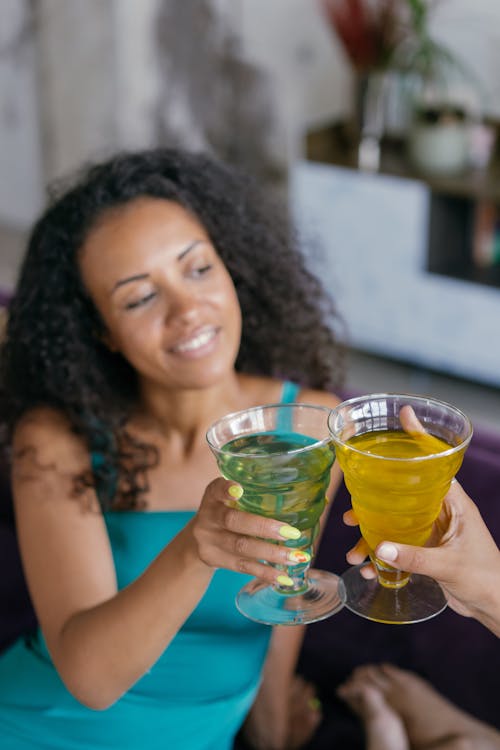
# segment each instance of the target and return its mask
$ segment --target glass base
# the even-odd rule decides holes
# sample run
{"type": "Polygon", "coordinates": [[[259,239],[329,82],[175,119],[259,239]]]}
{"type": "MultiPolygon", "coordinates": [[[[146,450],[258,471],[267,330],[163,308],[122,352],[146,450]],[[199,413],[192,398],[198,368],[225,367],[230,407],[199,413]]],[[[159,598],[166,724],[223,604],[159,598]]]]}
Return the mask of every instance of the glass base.
{"type": "Polygon", "coordinates": [[[378,579],[366,579],[361,576],[360,569],[365,565],[360,565],[348,569],[341,577],[339,585],[339,593],[346,607],[354,613],[372,621],[389,624],[405,624],[421,622],[429,619],[441,613],[447,607],[447,601],[444,593],[440,585],[432,579],[423,575],[412,574],[407,584],[401,588],[387,588],[378,583],[378,579]]]}
{"type": "Polygon", "coordinates": [[[297,594],[280,592],[272,586],[256,579],[251,581],[240,590],[236,597],[236,606],[241,613],[251,620],[268,625],[294,625],[310,623],[325,619],[334,614],[342,608],[343,603],[339,595],[339,577],[329,572],[313,569],[308,571],[308,590],[297,594]]]}

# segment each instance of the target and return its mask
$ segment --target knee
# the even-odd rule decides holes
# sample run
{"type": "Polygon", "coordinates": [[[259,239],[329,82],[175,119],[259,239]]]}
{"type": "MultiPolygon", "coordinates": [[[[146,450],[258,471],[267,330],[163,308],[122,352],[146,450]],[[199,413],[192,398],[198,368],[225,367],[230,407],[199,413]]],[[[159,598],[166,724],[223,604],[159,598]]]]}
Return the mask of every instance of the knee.
{"type": "Polygon", "coordinates": [[[436,746],[436,750],[459,750],[480,750],[480,747],[477,743],[476,739],[465,735],[455,736],[444,739],[443,742],[436,746]]]}

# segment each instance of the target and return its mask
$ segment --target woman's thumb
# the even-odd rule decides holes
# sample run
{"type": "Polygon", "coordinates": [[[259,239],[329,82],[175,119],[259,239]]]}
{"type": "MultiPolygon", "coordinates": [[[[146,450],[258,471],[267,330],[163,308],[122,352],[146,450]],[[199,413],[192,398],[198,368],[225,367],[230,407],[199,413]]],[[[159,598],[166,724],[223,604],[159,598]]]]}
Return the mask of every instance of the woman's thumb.
{"type": "Polygon", "coordinates": [[[430,576],[438,579],[441,572],[439,549],[435,548],[419,547],[391,542],[384,541],[378,545],[375,551],[376,557],[396,568],[404,571],[426,575],[430,576]]]}

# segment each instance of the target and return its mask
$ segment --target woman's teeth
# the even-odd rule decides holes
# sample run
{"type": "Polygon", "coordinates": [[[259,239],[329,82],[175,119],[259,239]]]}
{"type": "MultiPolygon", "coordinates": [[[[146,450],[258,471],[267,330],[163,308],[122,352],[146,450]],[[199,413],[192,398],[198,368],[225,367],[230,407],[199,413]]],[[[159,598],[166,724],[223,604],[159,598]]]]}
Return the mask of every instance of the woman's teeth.
{"type": "Polygon", "coordinates": [[[175,347],[175,351],[181,352],[193,351],[202,347],[208,343],[215,337],[215,332],[214,328],[199,334],[190,340],[180,344],[175,347]]]}

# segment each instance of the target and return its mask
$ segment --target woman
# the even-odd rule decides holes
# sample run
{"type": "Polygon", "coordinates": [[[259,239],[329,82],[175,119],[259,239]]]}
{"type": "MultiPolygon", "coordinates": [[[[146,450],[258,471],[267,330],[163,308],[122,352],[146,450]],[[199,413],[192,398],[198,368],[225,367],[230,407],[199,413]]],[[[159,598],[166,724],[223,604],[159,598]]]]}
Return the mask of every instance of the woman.
{"type": "Polygon", "coordinates": [[[230,507],[242,488],[221,478],[205,441],[207,426],[226,413],[264,403],[295,400],[333,407],[338,400],[328,392],[337,382],[338,349],[332,333],[330,304],[274,215],[267,220],[255,190],[240,177],[206,157],[167,149],[119,156],[88,171],[48,209],[34,228],[9,318],[7,337],[1,353],[2,407],[11,454],[16,522],[24,569],[41,628],[35,636],[18,642],[0,658],[0,746],[14,750],[29,748],[229,748],[247,712],[246,735],[254,747],[297,747],[306,741],[320,718],[310,688],[299,690],[294,736],[289,736],[287,700],[298,697],[293,676],[301,629],[271,630],[242,618],[234,607],[234,595],[243,583],[241,572],[273,583],[279,573],[266,562],[290,562],[285,548],[271,542],[285,538],[291,529],[276,521],[247,514],[230,507]]]}

